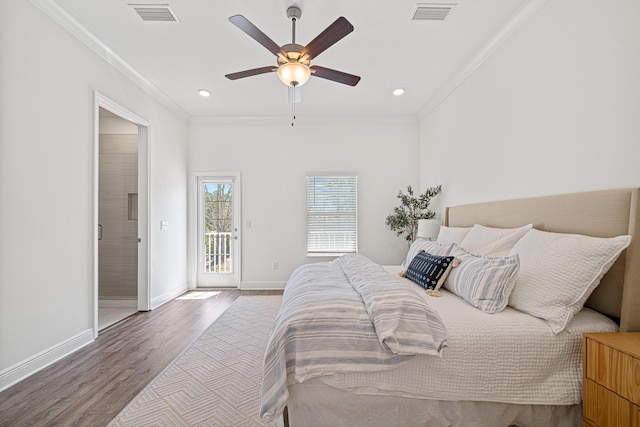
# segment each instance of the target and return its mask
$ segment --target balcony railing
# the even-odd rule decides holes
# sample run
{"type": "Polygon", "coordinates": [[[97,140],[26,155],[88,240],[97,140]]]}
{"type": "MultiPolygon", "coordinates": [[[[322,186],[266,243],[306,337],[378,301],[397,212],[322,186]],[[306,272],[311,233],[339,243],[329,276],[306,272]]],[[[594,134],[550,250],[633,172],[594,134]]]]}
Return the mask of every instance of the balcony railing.
{"type": "Polygon", "coordinates": [[[205,234],[205,273],[232,273],[231,232],[209,232],[205,234]]]}

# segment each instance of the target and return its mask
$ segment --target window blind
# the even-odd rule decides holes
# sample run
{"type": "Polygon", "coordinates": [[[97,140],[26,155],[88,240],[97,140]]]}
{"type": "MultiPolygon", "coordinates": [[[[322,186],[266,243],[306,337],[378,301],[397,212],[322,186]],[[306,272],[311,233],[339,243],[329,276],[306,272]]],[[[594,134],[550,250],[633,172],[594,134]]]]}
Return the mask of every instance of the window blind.
{"type": "Polygon", "coordinates": [[[307,176],[307,251],[309,256],[329,256],[357,252],[357,176],[307,176]]]}

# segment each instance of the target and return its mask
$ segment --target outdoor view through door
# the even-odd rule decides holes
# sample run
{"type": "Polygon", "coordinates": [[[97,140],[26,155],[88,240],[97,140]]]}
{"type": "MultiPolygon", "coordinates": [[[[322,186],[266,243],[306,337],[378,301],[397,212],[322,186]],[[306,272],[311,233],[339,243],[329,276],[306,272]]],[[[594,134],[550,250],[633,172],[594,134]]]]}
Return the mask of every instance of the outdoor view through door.
{"type": "Polygon", "coordinates": [[[198,286],[238,286],[239,280],[238,268],[239,264],[237,217],[237,194],[234,177],[214,178],[199,178],[199,249],[198,286]]]}

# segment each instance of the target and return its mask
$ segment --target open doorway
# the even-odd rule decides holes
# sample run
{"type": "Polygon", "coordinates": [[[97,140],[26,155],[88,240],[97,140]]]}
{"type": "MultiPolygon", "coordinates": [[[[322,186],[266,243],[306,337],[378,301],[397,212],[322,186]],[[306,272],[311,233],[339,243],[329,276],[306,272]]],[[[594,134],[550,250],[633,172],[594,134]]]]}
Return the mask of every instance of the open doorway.
{"type": "Polygon", "coordinates": [[[137,116],[106,98],[96,93],[94,145],[94,252],[93,260],[94,314],[94,337],[98,336],[99,331],[137,312],[150,309],[150,293],[148,276],[148,123],[137,116]]]}
{"type": "Polygon", "coordinates": [[[138,126],[103,108],[99,108],[99,157],[98,186],[99,190],[98,221],[98,331],[102,330],[137,312],[137,279],[138,261],[137,257],[138,235],[138,126]]]}

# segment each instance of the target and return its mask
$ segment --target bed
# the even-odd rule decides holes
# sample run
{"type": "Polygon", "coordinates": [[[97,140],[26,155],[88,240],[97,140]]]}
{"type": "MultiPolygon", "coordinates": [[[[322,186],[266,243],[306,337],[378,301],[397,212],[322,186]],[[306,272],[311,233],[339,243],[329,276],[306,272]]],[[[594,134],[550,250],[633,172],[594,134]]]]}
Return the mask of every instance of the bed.
{"type": "MultiPolygon", "coordinates": [[[[640,224],[638,189],[627,188],[455,206],[446,209],[445,230],[524,229],[505,254],[469,254],[457,243],[426,246],[431,251],[446,251],[463,262],[450,270],[451,285],[439,289],[439,296],[428,295],[412,282],[360,256],[302,267],[294,272],[285,289],[283,303],[264,361],[261,415],[266,419],[278,418],[286,408],[290,426],[510,426],[580,426],[581,414],[581,337],[583,332],[640,331],[640,313],[635,309],[640,301],[640,249],[634,235],[640,224]],[[588,300],[570,306],[569,312],[547,314],[547,308],[536,303],[537,296],[521,283],[545,276],[531,266],[537,262],[551,265],[567,253],[559,236],[598,243],[593,251],[584,254],[586,261],[601,256],[611,261],[598,267],[607,273],[595,278],[588,300]],[[495,297],[483,299],[456,288],[474,262],[495,264],[498,259],[505,277],[500,306],[495,308],[495,297]],[[381,356],[371,356],[373,348],[358,348],[349,356],[336,362],[333,352],[346,348],[349,343],[374,332],[379,336],[368,344],[388,350],[381,356]],[[374,322],[367,326],[357,316],[343,321],[340,316],[360,304],[374,322]],[[334,285],[343,273],[358,291],[353,295],[334,285]],[[303,316],[308,324],[322,332],[318,335],[284,319],[303,316]],[[338,318],[314,312],[314,306],[325,304],[338,318]],[[413,315],[426,304],[427,319],[413,315]],[[618,249],[598,252],[603,243],[618,249]],[[506,270],[516,259],[519,271],[506,270]],[[541,246],[545,255],[554,256],[551,261],[539,256],[541,246]],[[428,331],[416,339],[415,330],[428,331]],[[333,322],[336,329],[321,328],[333,322]],[[373,290],[364,284],[379,283],[373,290]]],[[[580,252],[571,261],[560,264],[563,286],[551,285],[563,291],[573,286],[564,274],[582,275],[592,267],[581,264],[580,252]]],[[[553,298],[547,305],[554,308],[553,298]]]]}

